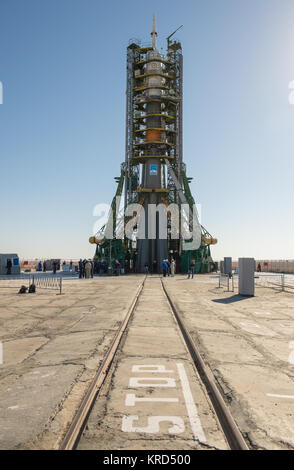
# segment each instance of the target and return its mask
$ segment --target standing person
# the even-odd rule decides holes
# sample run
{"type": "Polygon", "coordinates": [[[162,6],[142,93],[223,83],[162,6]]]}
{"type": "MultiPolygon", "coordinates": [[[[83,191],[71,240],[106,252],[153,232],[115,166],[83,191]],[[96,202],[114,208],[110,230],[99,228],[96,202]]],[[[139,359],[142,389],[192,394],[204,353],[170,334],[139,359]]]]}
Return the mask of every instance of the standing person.
{"type": "Polygon", "coordinates": [[[170,276],[171,272],[170,267],[170,263],[168,259],[166,261],[167,266],[167,270],[168,278],[170,276]]]}
{"type": "Polygon", "coordinates": [[[145,262],[144,269],[146,274],[148,274],[149,270],[149,266],[148,262],[145,262]]]}
{"type": "Polygon", "coordinates": [[[46,272],[47,268],[47,264],[45,260],[44,259],[43,266],[43,272],[46,272]]]}
{"type": "Polygon", "coordinates": [[[193,260],[190,262],[188,274],[188,278],[189,280],[191,274],[193,280],[194,275],[195,264],[195,260],[193,260]]]}
{"type": "Polygon", "coordinates": [[[157,260],[153,260],[152,266],[153,268],[153,274],[157,273],[157,260]]]}
{"type": "Polygon", "coordinates": [[[7,271],[7,275],[11,275],[12,262],[10,258],[8,258],[7,261],[6,265],[7,271]]]}
{"type": "Polygon", "coordinates": [[[42,270],[42,263],[40,260],[38,263],[38,272],[41,272],[42,270]]]}
{"type": "Polygon", "coordinates": [[[116,276],[119,276],[120,275],[120,271],[121,267],[120,262],[116,259],[114,263],[115,270],[116,276]]]}
{"type": "Polygon", "coordinates": [[[91,263],[88,259],[88,262],[86,259],[85,268],[85,278],[89,279],[90,277],[92,268],[91,263]]]}
{"type": "Polygon", "coordinates": [[[53,274],[56,274],[57,266],[57,262],[55,259],[53,262],[53,274]]]}
{"type": "Polygon", "coordinates": [[[261,272],[261,265],[262,264],[258,263],[257,272],[261,272]]]}
{"type": "Polygon", "coordinates": [[[125,275],[126,274],[129,272],[129,265],[128,260],[127,258],[124,262],[125,275]]]}
{"type": "Polygon", "coordinates": [[[69,266],[71,267],[68,269],[72,270],[73,266],[73,263],[71,259],[69,266]]]}
{"type": "Polygon", "coordinates": [[[89,261],[91,265],[91,278],[93,278],[94,272],[94,264],[92,260],[89,260],[89,261]]]}
{"type": "Polygon", "coordinates": [[[162,266],[163,276],[166,277],[167,271],[167,265],[166,260],[163,260],[162,262],[162,266]]]}
{"type": "Polygon", "coordinates": [[[98,270],[99,276],[102,276],[104,271],[103,268],[103,260],[99,260],[98,263],[98,270]]]}
{"type": "Polygon", "coordinates": [[[94,274],[98,274],[98,262],[96,258],[93,263],[93,270],[94,274]]]}
{"type": "Polygon", "coordinates": [[[79,278],[81,279],[83,276],[83,269],[84,267],[82,259],[80,259],[78,264],[79,268],[79,278]]]}
{"type": "Polygon", "coordinates": [[[87,261],[85,258],[83,261],[83,275],[84,279],[86,276],[86,272],[85,268],[86,268],[87,261]]]}
{"type": "Polygon", "coordinates": [[[105,274],[106,272],[106,268],[107,270],[106,266],[106,262],[103,258],[101,262],[101,267],[100,271],[101,275],[105,274]]]}
{"type": "Polygon", "coordinates": [[[171,276],[174,277],[176,268],[176,264],[174,259],[172,259],[171,264],[171,276]]]}

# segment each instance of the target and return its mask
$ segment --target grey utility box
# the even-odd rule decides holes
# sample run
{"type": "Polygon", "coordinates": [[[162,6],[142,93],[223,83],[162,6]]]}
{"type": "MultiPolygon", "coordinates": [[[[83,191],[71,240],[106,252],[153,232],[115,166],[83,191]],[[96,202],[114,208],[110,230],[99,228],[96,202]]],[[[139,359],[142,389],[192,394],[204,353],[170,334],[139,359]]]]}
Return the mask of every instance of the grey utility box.
{"type": "Polygon", "coordinates": [[[224,274],[231,274],[232,272],[232,258],[230,257],[225,257],[224,260],[224,274]]]}
{"type": "Polygon", "coordinates": [[[239,295],[246,296],[254,296],[254,289],[255,287],[254,283],[255,267],[255,262],[254,258],[239,258],[238,264],[239,268],[239,295]]]}

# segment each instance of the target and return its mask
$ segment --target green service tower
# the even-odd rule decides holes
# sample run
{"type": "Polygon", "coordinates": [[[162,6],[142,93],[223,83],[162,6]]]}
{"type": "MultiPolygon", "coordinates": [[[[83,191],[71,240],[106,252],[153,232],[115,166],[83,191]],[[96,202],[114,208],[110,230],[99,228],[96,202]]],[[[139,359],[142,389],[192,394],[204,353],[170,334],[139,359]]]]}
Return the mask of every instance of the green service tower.
{"type": "Polygon", "coordinates": [[[166,233],[162,233],[159,224],[159,213],[150,212],[150,208],[162,204],[167,207],[171,204],[179,205],[179,214],[182,203],[188,205],[192,215],[194,202],[189,186],[191,178],[187,178],[183,157],[182,129],[183,125],[183,63],[182,48],[180,42],[171,39],[177,30],[167,38],[167,51],[165,56],[157,50],[157,34],[155,20],[153,15],[152,42],[144,45],[138,40],[130,40],[127,50],[126,129],[126,142],[125,161],[122,165],[116,194],[112,202],[110,216],[114,222],[113,236],[112,241],[105,236],[106,225],[96,236],[90,238],[90,243],[97,243],[96,257],[127,259],[134,271],[143,272],[146,262],[150,268],[155,259],[160,273],[162,260],[174,258],[177,264],[177,271],[187,271],[190,260],[195,259],[197,272],[209,272],[215,267],[210,254],[210,245],[218,242],[201,225],[201,245],[195,250],[183,250],[183,240],[180,232],[177,238],[171,237],[172,227],[172,219],[168,213],[166,228],[166,233]],[[137,216],[132,239],[126,237],[124,229],[135,214],[137,216]],[[125,211],[134,204],[144,209],[141,214],[125,211]],[[118,200],[124,195],[122,216],[118,209],[118,200]]]}

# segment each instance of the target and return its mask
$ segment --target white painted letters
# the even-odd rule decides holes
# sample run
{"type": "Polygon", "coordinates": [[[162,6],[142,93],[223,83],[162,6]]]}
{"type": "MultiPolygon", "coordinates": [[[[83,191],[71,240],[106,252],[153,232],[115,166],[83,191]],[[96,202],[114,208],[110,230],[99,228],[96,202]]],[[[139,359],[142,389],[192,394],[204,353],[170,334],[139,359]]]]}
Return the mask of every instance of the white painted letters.
{"type": "Polygon", "coordinates": [[[143,387],[168,387],[175,388],[176,386],[175,379],[171,378],[155,378],[145,377],[139,378],[135,377],[131,377],[129,381],[129,386],[130,388],[143,387]],[[147,380],[147,383],[143,383],[141,382],[146,382],[147,380]]]}
{"type": "Polygon", "coordinates": [[[136,372],[140,373],[144,372],[149,373],[172,373],[175,371],[171,370],[167,370],[164,365],[134,365],[132,368],[132,372],[136,372]]]}
{"type": "Polygon", "coordinates": [[[174,425],[168,429],[169,434],[179,434],[184,432],[185,428],[183,419],[177,416],[149,416],[147,419],[148,425],[144,427],[133,426],[133,422],[139,420],[139,417],[136,415],[130,415],[128,416],[124,416],[122,422],[122,431],[126,432],[147,433],[155,433],[159,432],[160,428],[160,422],[170,422],[174,425]]]}

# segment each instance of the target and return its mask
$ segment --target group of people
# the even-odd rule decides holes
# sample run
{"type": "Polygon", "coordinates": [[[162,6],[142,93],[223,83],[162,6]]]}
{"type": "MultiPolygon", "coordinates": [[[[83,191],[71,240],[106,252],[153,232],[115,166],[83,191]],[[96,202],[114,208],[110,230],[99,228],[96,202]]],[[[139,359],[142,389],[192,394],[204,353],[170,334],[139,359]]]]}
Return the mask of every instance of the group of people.
{"type": "MultiPolygon", "coordinates": [[[[100,276],[108,273],[108,266],[106,260],[103,259],[99,260],[83,259],[85,260],[80,259],[78,264],[79,268],[79,278],[93,278],[94,273],[100,276]]],[[[170,276],[174,277],[176,270],[176,263],[173,258],[170,262],[167,258],[162,261],[162,269],[163,277],[170,276]]],[[[122,273],[129,273],[129,260],[120,261],[116,258],[112,263],[113,272],[118,276],[122,273]]],[[[194,278],[195,264],[195,260],[192,260],[189,264],[188,275],[188,279],[194,278]]],[[[39,261],[37,270],[45,272],[47,271],[47,265],[46,261],[39,261]]],[[[12,267],[12,262],[9,257],[6,264],[7,274],[10,275],[12,267]]],[[[158,272],[157,260],[153,260],[152,265],[152,273],[154,274],[158,272]]],[[[53,259],[52,264],[53,275],[56,273],[58,266],[58,262],[53,259]]],[[[149,274],[149,263],[145,261],[144,269],[145,273],[149,274]]],[[[72,261],[70,263],[70,270],[74,269],[72,261]]],[[[261,271],[261,266],[259,263],[257,271],[261,271]]]]}
{"type": "Polygon", "coordinates": [[[85,260],[80,259],[78,264],[79,266],[79,278],[85,278],[90,279],[88,278],[93,278],[94,272],[94,265],[92,260],[90,259],[83,259],[85,260]]]}
{"type": "MultiPolygon", "coordinates": [[[[40,260],[38,263],[37,271],[41,272],[44,271],[42,272],[47,272],[47,263],[44,259],[43,264],[40,260]]],[[[57,267],[56,268],[57,270],[57,267]]]]}
{"type": "MultiPolygon", "coordinates": [[[[173,277],[175,275],[176,269],[176,263],[174,259],[173,258],[170,262],[167,258],[162,261],[162,269],[163,277],[169,276],[173,277]]],[[[196,264],[194,258],[189,264],[188,275],[188,279],[192,278],[193,279],[194,278],[195,266],[196,264]]],[[[152,264],[152,272],[153,274],[158,272],[157,266],[157,262],[155,259],[152,264]]],[[[145,262],[144,269],[145,273],[148,274],[149,272],[149,266],[148,262],[145,262]]]]}
{"type": "Polygon", "coordinates": [[[129,271],[129,260],[123,260],[113,259],[111,263],[111,269],[110,269],[106,260],[102,259],[98,260],[98,259],[93,260],[89,259],[83,259],[85,260],[80,259],[78,264],[79,266],[79,278],[89,278],[89,277],[93,278],[94,274],[101,276],[108,274],[109,270],[113,272],[117,277],[121,274],[127,274],[129,271]]]}
{"type": "MultiPolygon", "coordinates": [[[[168,259],[164,259],[161,266],[162,268],[163,275],[164,277],[168,276],[172,276],[172,278],[175,274],[176,268],[176,264],[174,259],[171,260],[171,263],[168,259]]],[[[154,274],[158,273],[157,261],[153,259],[152,268],[152,273],[154,274]]],[[[149,263],[145,261],[144,270],[147,275],[149,272],[149,263]]]]}
{"type": "MultiPolygon", "coordinates": [[[[108,273],[108,265],[105,259],[98,260],[84,259],[85,260],[80,259],[78,263],[79,278],[93,278],[94,274],[101,276],[108,273]]],[[[117,258],[112,261],[112,270],[115,275],[126,274],[130,271],[129,266],[129,261],[125,260],[119,261],[117,258]]],[[[163,277],[169,276],[173,277],[176,272],[176,263],[174,259],[169,260],[167,259],[163,259],[161,265],[163,277]]],[[[146,274],[151,273],[155,274],[158,273],[158,265],[157,260],[153,260],[151,270],[149,268],[149,263],[145,261],[144,270],[146,274]]],[[[188,279],[194,278],[195,266],[195,260],[192,260],[189,264],[188,275],[188,279]]],[[[39,261],[37,270],[45,272],[47,271],[47,264],[45,260],[43,263],[39,261]]],[[[53,275],[55,274],[58,267],[58,262],[53,259],[52,264],[53,275]]],[[[11,274],[12,263],[10,258],[7,261],[7,274],[11,274]]],[[[72,261],[70,263],[70,270],[74,269],[72,261]]]]}
{"type": "MultiPolygon", "coordinates": [[[[127,259],[123,260],[113,259],[111,264],[112,270],[113,273],[118,276],[121,274],[126,274],[130,272],[130,267],[129,260],[127,259]]],[[[103,259],[101,260],[95,260],[94,263],[94,273],[96,273],[100,275],[107,274],[108,270],[108,266],[105,260],[103,259]]]]}
{"type": "Polygon", "coordinates": [[[158,271],[157,260],[153,260],[152,265],[152,271],[149,270],[149,263],[146,261],[144,265],[144,270],[147,275],[150,271],[150,273],[152,272],[154,274],[158,273],[158,271]]]}
{"type": "MultiPolygon", "coordinates": [[[[47,272],[48,269],[48,265],[46,260],[44,260],[42,264],[42,261],[39,261],[36,270],[39,272],[47,272]]],[[[50,263],[51,265],[51,267],[53,274],[56,274],[57,270],[61,269],[60,268],[60,262],[56,260],[52,260],[51,263],[49,262],[49,269],[50,271],[50,263]]],[[[65,263],[64,261],[63,265],[65,263]]]]}
{"type": "Polygon", "coordinates": [[[163,277],[170,276],[174,277],[173,276],[175,275],[176,265],[174,258],[173,260],[172,258],[171,262],[167,259],[166,259],[162,261],[162,267],[163,277]]]}

